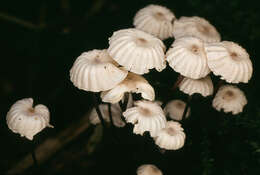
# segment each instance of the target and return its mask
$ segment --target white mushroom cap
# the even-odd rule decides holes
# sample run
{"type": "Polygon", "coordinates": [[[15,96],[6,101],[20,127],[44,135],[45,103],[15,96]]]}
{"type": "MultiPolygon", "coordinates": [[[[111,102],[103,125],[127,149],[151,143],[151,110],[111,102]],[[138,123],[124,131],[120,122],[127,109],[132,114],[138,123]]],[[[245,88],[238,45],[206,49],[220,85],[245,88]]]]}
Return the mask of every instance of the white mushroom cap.
{"type": "Polygon", "coordinates": [[[101,95],[102,101],[110,103],[116,103],[120,101],[123,97],[125,92],[128,92],[141,93],[141,94],[143,98],[148,100],[153,101],[155,97],[155,93],[153,87],[149,84],[147,80],[145,80],[142,76],[132,73],[129,72],[125,80],[112,89],[107,91],[102,92],[101,95]]]}
{"type": "Polygon", "coordinates": [[[144,135],[142,134],[146,131],[149,131],[151,136],[152,137],[156,136],[159,130],[165,127],[166,121],[163,110],[162,109],[157,103],[143,100],[141,101],[136,101],[135,103],[135,107],[130,108],[123,112],[123,116],[125,117],[127,122],[135,125],[133,132],[136,134],[144,135]]]}
{"type": "Polygon", "coordinates": [[[184,146],[186,134],[182,131],[185,130],[182,128],[180,123],[172,121],[168,121],[166,124],[166,127],[159,131],[157,137],[154,138],[156,144],[161,148],[168,150],[175,150],[179,149],[184,146]]]}
{"type": "Polygon", "coordinates": [[[185,77],[181,82],[179,85],[179,89],[183,92],[187,94],[191,95],[195,93],[198,93],[205,97],[213,94],[213,84],[211,79],[210,76],[206,76],[206,77],[199,79],[192,79],[185,77]]]}
{"type": "Polygon", "coordinates": [[[221,87],[220,88],[216,94],[212,102],[212,105],[216,110],[221,111],[222,108],[225,113],[232,112],[233,115],[235,115],[243,111],[244,106],[247,104],[247,100],[244,93],[238,88],[234,86],[230,85],[225,85],[221,87]]]}
{"type": "Polygon", "coordinates": [[[139,166],[137,170],[137,175],[163,175],[163,174],[160,169],[158,169],[155,165],[149,164],[146,164],[139,166]]]}
{"type": "MultiPolygon", "coordinates": [[[[120,106],[117,104],[112,104],[111,107],[111,112],[114,125],[118,127],[124,127],[125,125],[121,118],[122,112],[120,106]]],[[[101,112],[102,116],[106,122],[110,122],[108,107],[108,105],[106,104],[101,104],[100,103],[99,108],[101,112]]],[[[100,121],[97,113],[95,108],[93,108],[89,116],[90,123],[91,123],[95,125],[100,123],[102,121],[100,121]]]]}
{"type": "Polygon", "coordinates": [[[49,124],[50,120],[50,115],[49,111],[47,107],[41,104],[39,104],[34,107],[33,106],[33,99],[31,98],[26,98],[19,100],[13,104],[7,114],[6,118],[8,127],[15,133],[20,133],[21,137],[25,136],[28,140],[33,140],[34,135],[35,135],[41,131],[46,127],[52,127],[53,129],[53,126],[49,124]]]}
{"type": "Polygon", "coordinates": [[[134,18],[134,26],[138,29],[153,35],[161,39],[165,39],[173,36],[173,23],[175,19],[176,19],[174,14],[167,8],[159,5],[149,5],[144,8],[140,9],[136,14],[134,18]]]}
{"type": "Polygon", "coordinates": [[[223,79],[230,83],[237,83],[241,82],[246,83],[251,79],[253,70],[252,63],[246,50],[237,44],[233,42],[227,41],[222,41],[224,42],[216,43],[212,43],[205,45],[205,49],[207,54],[208,61],[208,65],[212,72],[216,75],[220,75],[222,80],[223,79]]]}
{"type": "Polygon", "coordinates": [[[164,55],[165,47],[163,42],[159,39],[149,34],[142,31],[135,29],[131,28],[129,29],[125,29],[114,32],[111,38],[109,38],[109,45],[108,52],[113,58],[117,62],[128,70],[137,74],[144,74],[149,72],[149,70],[154,68],[158,71],[162,71],[166,67],[165,54],[164,55]]]}
{"type": "Polygon", "coordinates": [[[205,19],[200,17],[194,16],[192,17],[182,17],[178,20],[175,21],[173,29],[173,34],[175,38],[176,39],[177,39],[184,36],[191,36],[199,38],[205,42],[219,42],[221,39],[220,35],[214,26],[211,24],[205,19]]]}
{"type": "Polygon", "coordinates": [[[204,42],[201,40],[197,38],[193,37],[181,37],[183,38],[176,39],[169,50],[168,50],[166,54],[166,58],[169,63],[170,66],[177,72],[186,77],[192,78],[193,79],[197,79],[205,77],[210,71],[209,67],[208,67],[206,54],[204,48],[204,42]]]}
{"type": "MultiPolygon", "coordinates": [[[[169,117],[174,120],[181,121],[182,119],[183,114],[186,106],[186,103],[181,100],[171,100],[171,101],[167,103],[164,109],[165,115],[169,114],[169,117]]],[[[185,116],[186,119],[190,114],[190,107],[189,107],[185,116]]]]}
{"type": "Polygon", "coordinates": [[[96,92],[108,90],[114,87],[119,83],[124,80],[127,75],[128,72],[122,68],[119,68],[117,64],[108,54],[106,50],[90,50],[92,51],[85,52],[80,55],[75,61],[73,66],[70,71],[70,78],[74,85],[80,89],[84,89],[83,90],[96,92]]]}

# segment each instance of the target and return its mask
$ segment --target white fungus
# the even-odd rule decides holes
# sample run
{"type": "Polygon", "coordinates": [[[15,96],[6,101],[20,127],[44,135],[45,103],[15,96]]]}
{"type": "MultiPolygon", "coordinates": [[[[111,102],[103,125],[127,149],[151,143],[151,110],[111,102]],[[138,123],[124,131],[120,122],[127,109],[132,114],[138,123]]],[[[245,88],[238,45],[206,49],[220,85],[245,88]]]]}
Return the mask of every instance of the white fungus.
{"type": "Polygon", "coordinates": [[[75,61],[73,66],[70,71],[70,78],[74,85],[80,89],[84,89],[83,90],[96,92],[108,90],[114,87],[119,83],[124,80],[127,75],[128,72],[122,68],[118,67],[118,65],[108,54],[106,50],[95,50],[97,49],[82,53],[75,61]]]}
{"type": "Polygon", "coordinates": [[[154,139],[156,144],[161,148],[168,150],[175,150],[179,149],[183,147],[185,142],[185,137],[186,137],[182,127],[180,123],[172,121],[168,121],[165,128],[161,129],[161,131],[159,131],[157,136],[154,139]]]}
{"type": "Polygon", "coordinates": [[[196,93],[198,93],[205,97],[213,94],[213,84],[211,79],[210,76],[206,76],[206,77],[199,79],[192,79],[185,77],[181,82],[179,85],[179,90],[187,94],[192,95],[196,93]]]}
{"type": "Polygon", "coordinates": [[[113,58],[117,62],[129,71],[138,74],[144,74],[149,72],[149,70],[154,68],[158,71],[162,71],[166,67],[165,54],[164,55],[165,50],[165,46],[161,40],[149,34],[144,32],[137,29],[129,28],[131,29],[124,29],[117,31],[113,33],[112,37],[109,38],[109,45],[108,52],[113,58]]]}
{"type": "Polygon", "coordinates": [[[192,17],[181,17],[180,19],[175,21],[173,29],[173,34],[175,38],[176,39],[186,36],[191,36],[199,38],[205,42],[219,42],[221,39],[220,35],[214,26],[211,24],[205,19],[200,17],[194,16],[192,17]]]}
{"type": "Polygon", "coordinates": [[[225,85],[221,87],[220,88],[216,94],[212,102],[212,106],[217,110],[221,112],[222,108],[225,113],[232,112],[233,115],[235,115],[243,111],[244,106],[247,104],[247,100],[244,93],[238,88],[234,86],[230,85],[225,85]]]}
{"type": "MultiPolygon", "coordinates": [[[[165,115],[168,115],[169,113],[169,117],[174,120],[181,121],[182,119],[183,114],[186,106],[186,103],[181,100],[171,100],[171,101],[167,103],[164,109],[165,115]]],[[[185,116],[186,119],[190,114],[190,107],[189,107],[185,116]]]]}
{"type": "Polygon", "coordinates": [[[169,63],[170,66],[177,72],[186,77],[192,78],[193,79],[197,79],[205,77],[210,71],[209,67],[208,67],[206,54],[204,48],[204,42],[201,40],[197,38],[193,37],[181,37],[183,38],[176,39],[169,50],[167,51],[166,55],[166,59],[169,63]]]}
{"type": "Polygon", "coordinates": [[[124,96],[125,92],[128,92],[141,93],[141,94],[143,98],[151,101],[154,100],[155,96],[155,93],[153,87],[149,84],[147,80],[146,80],[140,75],[139,75],[132,73],[129,72],[126,78],[120,83],[117,86],[110,90],[102,92],[101,95],[102,101],[110,103],[116,103],[120,101],[124,96]]]}
{"type": "Polygon", "coordinates": [[[241,83],[239,82],[247,83],[251,78],[253,70],[252,63],[246,50],[237,44],[233,42],[228,41],[224,41],[222,42],[216,43],[212,43],[205,45],[205,49],[207,54],[208,62],[209,67],[214,74],[218,76],[219,75],[224,80],[230,83],[241,83]]]}
{"type": "Polygon", "coordinates": [[[134,128],[133,132],[136,134],[144,135],[142,134],[146,131],[149,131],[151,136],[152,137],[156,136],[159,130],[165,127],[166,121],[163,110],[162,109],[157,103],[149,101],[141,100],[143,101],[137,101],[134,103],[135,107],[130,108],[123,112],[123,115],[128,123],[130,123],[134,124],[134,128]]]}
{"type": "Polygon", "coordinates": [[[173,24],[175,20],[176,19],[174,14],[167,8],[159,5],[149,5],[144,8],[140,9],[136,14],[134,18],[134,26],[138,29],[153,35],[161,39],[165,39],[173,36],[173,24]]]}
{"type": "Polygon", "coordinates": [[[163,174],[160,169],[155,166],[156,165],[149,164],[146,164],[139,166],[137,170],[137,175],[163,175],[163,174]]]}
{"type": "Polygon", "coordinates": [[[34,135],[35,135],[41,131],[46,127],[50,127],[53,128],[53,126],[49,124],[50,120],[50,113],[48,109],[45,105],[39,104],[34,107],[33,106],[33,99],[31,98],[25,98],[20,100],[19,100],[13,104],[7,114],[6,118],[8,127],[15,133],[20,133],[21,137],[25,136],[28,140],[33,140],[34,135]]]}

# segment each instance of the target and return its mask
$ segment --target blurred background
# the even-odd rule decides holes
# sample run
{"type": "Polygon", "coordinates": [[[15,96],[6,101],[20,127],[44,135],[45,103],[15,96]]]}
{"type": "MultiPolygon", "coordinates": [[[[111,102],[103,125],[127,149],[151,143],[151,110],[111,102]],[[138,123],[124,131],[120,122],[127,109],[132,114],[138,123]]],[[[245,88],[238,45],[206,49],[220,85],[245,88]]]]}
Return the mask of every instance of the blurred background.
{"type": "MultiPolygon", "coordinates": [[[[200,0],[173,0],[169,1],[135,0],[128,1],[112,0],[30,0],[23,1],[14,0],[0,0],[0,43],[1,47],[0,82],[0,174],[51,174],[55,175],[64,174],[100,174],[105,172],[109,174],[135,174],[136,168],[142,164],[147,163],[155,164],[166,174],[187,174],[209,175],[213,174],[234,175],[255,175],[260,174],[260,118],[259,85],[258,80],[260,63],[257,58],[260,48],[260,11],[257,1],[219,0],[204,1],[200,0]],[[88,112],[93,106],[91,94],[75,88],[69,80],[69,71],[74,61],[82,52],[94,49],[103,49],[108,47],[108,39],[115,30],[132,27],[133,17],[138,10],[151,3],[165,6],[172,10],[177,18],[184,16],[198,16],[206,18],[215,26],[221,35],[222,39],[236,42],[246,49],[250,56],[254,69],[253,77],[248,84],[241,84],[237,85],[246,93],[248,101],[243,113],[236,116],[226,115],[216,112],[211,106],[212,97],[204,98],[198,95],[194,96],[191,103],[192,116],[183,123],[187,138],[184,148],[177,151],[169,151],[163,152],[154,144],[152,139],[148,136],[143,137],[132,134],[132,126],[128,126],[123,129],[115,129],[114,135],[107,131],[100,137],[100,127],[90,126],[86,120],[88,112]],[[35,136],[33,143],[12,132],[7,128],[5,116],[11,105],[18,100],[27,97],[32,97],[36,104],[41,103],[49,107],[51,114],[51,123],[55,126],[54,130],[48,128],[35,136]],[[39,148],[36,153],[41,164],[37,167],[31,167],[32,161],[29,152],[34,148],[39,148]],[[46,146],[39,149],[40,145],[46,146]]],[[[170,89],[177,78],[177,74],[169,67],[160,73],[153,71],[145,76],[155,88],[157,99],[165,102],[175,98],[188,99],[185,95],[178,91],[172,94],[170,89]]],[[[174,40],[170,39],[164,42],[168,46],[174,40]]],[[[213,80],[217,84],[218,78],[213,80]]]]}

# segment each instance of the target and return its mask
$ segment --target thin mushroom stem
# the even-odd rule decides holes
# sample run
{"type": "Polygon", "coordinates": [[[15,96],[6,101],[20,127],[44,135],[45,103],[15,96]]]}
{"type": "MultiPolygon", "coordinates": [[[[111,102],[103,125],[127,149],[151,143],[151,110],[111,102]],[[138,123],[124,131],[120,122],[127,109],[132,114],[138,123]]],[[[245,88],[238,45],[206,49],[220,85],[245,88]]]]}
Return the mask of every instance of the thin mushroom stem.
{"type": "Polygon", "coordinates": [[[184,78],[184,75],[183,77],[180,73],[177,79],[177,81],[176,81],[171,89],[173,91],[175,91],[180,84],[184,78]]]}
{"type": "Polygon", "coordinates": [[[217,85],[214,90],[213,97],[214,97],[219,89],[225,82],[224,80],[220,79],[217,84],[217,85]]]}
{"type": "Polygon", "coordinates": [[[99,120],[100,120],[102,125],[105,130],[106,127],[105,122],[102,116],[98,103],[97,98],[98,98],[96,94],[97,93],[93,93],[93,98],[94,106],[98,115],[99,120]]]}
{"type": "MultiPolygon", "coordinates": [[[[126,110],[128,102],[129,97],[129,93],[126,93],[124,101],[124,103],[121,102],[123,101],[119,101],[119,105],[121,109],[122,113],[123,112],[126,110]]],[[[126,121],[124,117],[123,116],[122,114],[121,117],[121,118],[124,123],[126,123],[126,121]]]]}
{"type": "Polygon", "coordinates": [[[187,111],[188,113],[188,108],[189,108],[192,97],[193,96],[189,96],[187,101],[185,107],[182,117],[182,119],[183,121],[186,117],[187,111]]]}
{"type": "Polygon", "coordinates": [[[111,105],[112,104],[108,103],[108,109],[109,117],[112,127],[115,127],[113,120],[111,109],[111,105]]]}
{"type": "Polygon", "coordinates": [[[32,158],[33,158],[34,166],[37,167],[38,165],[38,164],[35,152],[34,147],[31,152],[32,158]]]}

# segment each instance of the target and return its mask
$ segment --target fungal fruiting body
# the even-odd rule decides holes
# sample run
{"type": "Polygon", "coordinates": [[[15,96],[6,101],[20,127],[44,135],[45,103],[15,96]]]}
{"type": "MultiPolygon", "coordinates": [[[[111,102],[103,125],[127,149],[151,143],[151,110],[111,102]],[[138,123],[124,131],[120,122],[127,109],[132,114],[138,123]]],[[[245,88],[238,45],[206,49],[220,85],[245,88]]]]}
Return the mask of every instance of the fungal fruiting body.
{"type": "MultiPolygon", "coordinates": [[[[171,101],[167,103],[164,109],[165,114],[168,115],[169,113],[169,117],[174,120],[181,121],[183,116],[184,111],[186,106],[186,103],[181,100],[171,100],[171,101]]],[[[190,108],[188,108],[185,118],[187,118],[190,114],[190,108]]]]}
{"type": "MultiPolygon", "coordinates": [[[[125,125],[121,118],[122,112],[120,106],[117,104],[111,104],[111,112],[112,116],[113,124],[118,127],[124,127],[125,125]]],[[[106,122],[110,122],[108,106],[107,104],[101,104],[100,103],[99,108],[101,112],[102,116],[106,122]]],[[[98,117],[98,115],[95,108],[93,108],[89,116],[90,123],[94,124],[95,125],[100,123],[101,122],[98,117]]]]}
{"type": "Polygon", "coordinates": [[[221,39],[220,35],[214,26],[211,24],[205,19],[200,17],[194,16],[192,17],[182,17],[178,20],[175,21],[173,29],[173,34],[176,40],[177,39],[186,36],[192,36],[198,38],[199,38],[205,42],[219,42],[221,39]]]}
{"type": "Polygon", "coordinates": [[[201,40],[197,38],[193,37],[181,37],[183,38],[176,39],[169,50],[167,51],[166,55],[166,59],[169,63],[170,67],[174,69],[177,72],[186,77],[194,79],[197,79],[205,77],[210,71],[209,67],[208,67],[206,54],[204,48],[204,42],[201,40]]]}
{"type": "Polygon", "coordinates": [[[139,166],[137,170],[137,175],[163,175],[163,174],[160,169],[155,166],[156,165],[149,164],[146,164],[139,166]]]}
{"type": "Polygon", "coordinates": [[[179,85],[179,90],[187,94],[192,95],[196,93],[198,93],[205,97],[213,94],[213,84],[211,79],[210,76],[206,76],[206,77],[199,79],[192,79],[185,77],[181,82],[179,85]]]}
{"type": "Polygon", "coordinates": [[[221,87],[220,88],[216,94],[212,102],[212,106],[217,110],[221,112],[222,108],[225,113],[232,112],[233,115],[235,115],[243,111],[244,106],[247,104],[247,100],[244,93],[238,88],[234,86],[230,85],[225,85],[221,87]]]}
{"type": "Polygon", "coordinates": [[[184,146],[185,141],[185,137],[186,137],[182,127],[180,123],[172,121],[168,121],[166,124],[166,127],[162,129],[158,132],[158,134],[154,139],[156,144],[161,148],[168,150],[175,150],[179,149],[184,146]]]}
{"type": "Polygon", "coordinates": [[[167,8],[162,6],[156,5],[149,5],[144,8],[139,10],[136,14],[134,18],[134,26],[138,29],[153,35],[161,39],[165,39],[173,36],[173,24],[175,20],[176,19],[174,14],[167,8]]]}
{"type": "Polygon", "coordinates": [[[15,133],[20,133],[21,137],[25,136],[28,140],[33,140],[34,135],[35,135],[41,131],[46,127],[52,127],[53,129],[53,126],[49,124],[50,120],[50,113],[48,109],[45,105],[39,104],[34,107],[33,106],[33,99],[31,98],[27,98],[19,100],[17,102],[13,104],[7,114],[6,118],[8,127],[15,133]]]}
{"type": "Polygon", "coordinates": [[[138,74],[144,74],[149,72],[149,70],[154,68],[158,71],[162,71],[166,66],[166,64],[164,52],[166,48],[161,40],[149,34],[144,32],[137,29],[129,28],[131,29],[124,29],[117,31],[113,33],[112,37],[109,38],[109,45],[108,52],[116,62],[122,66],[129,71],[138,74]]]}
{"type": "Polygon", "coordinates": [[[157,103],[149,101],[141,100],[143,101],[136,101],[134,104],[135,106],[126,110],[126,111],[122,113],[128,123],[130,123],[134,124],[134,128],[133,132],[136,134],[144,135],[142,134],[146,131],[149,131],[152,137],[156,136],[159,130],[165,127],[166,121],[163,110],[162,109],[157,103]]]}
{"type": "Polygon", "coordinates": [[[124,96],[125,92],[128,92],[141,93],[141,94],[143,98],[151,101],[154,100],[155,96],[155,93],[153,87],[149,84],[147,80],[140,75],[139,75],[132,73],[129,72],[126,78],[120,83],[117,86],[110,90],[102,92],[101,95],[102,101],[110,103],[116,103],[120,101],[124,96]]]}
{"type": "Polygon", "coordinates": [[[73,65],[73,66],[70,71],[70,78],[74,85],[80,89],[87,91],[91,91],[96,92],[108,90],[114,87],[119,83],[124,80],[127,75],[128,72],[122,68],[118,67],[118,65],[108,54],[106,50],[95,50],[97,49],[82,53],[76,60],[73,65]]]}
{"type": "Polygon", "coordinates": [[[206,44],[205,47],[206,52],[208,60],[208,63],[209,67],[214,74],[222,77],[220,78],[230,83],[241,83],[239,82],[247,83],[251,78],[253,70],[252,63],[246,50],[237,44],[233,42],[227,41],[222,41],[224,42],[206,44]]]}

